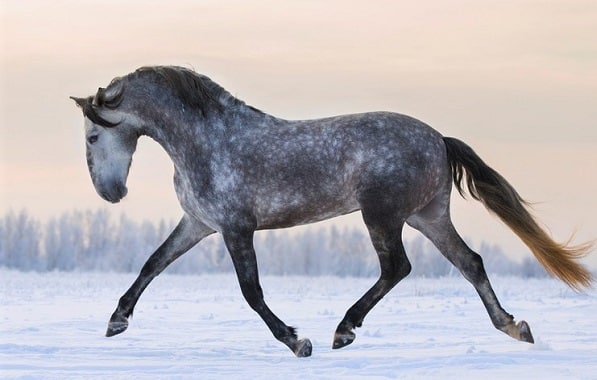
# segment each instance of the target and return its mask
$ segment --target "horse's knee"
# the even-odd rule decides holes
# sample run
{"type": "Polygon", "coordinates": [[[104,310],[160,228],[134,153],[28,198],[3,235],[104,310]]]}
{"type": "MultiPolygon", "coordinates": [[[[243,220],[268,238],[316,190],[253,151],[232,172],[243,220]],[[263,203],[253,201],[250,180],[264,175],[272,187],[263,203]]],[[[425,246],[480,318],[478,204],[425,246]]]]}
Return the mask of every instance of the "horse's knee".
{"type": "Polygon", "coordinates": [[[392,277],[391,278],[392,282],[392,286],[396,285],[398,282],[402,281],[405,277],[409,275],[412,270],[412,266],[408,260],[408,259],[402,261],[395,270],[392,277]]]}
{"type": "Polygon", "coordinates": [[[401,260],[397,267],[395,271],[394,278],[393,278],[396,284],[397,283],[406,277],[410,274],[412,270],[412,266],[410,262],[406,257],[404,260],[401,260]]]}
{"type": "Polygon", "coordinates": [[[410,274],[412,270],[412,266],[409,260],[405,256],[400,259],[396,259],[392,260],[391,265],[384,267],[382,264],[381,279],[390,283],[390,286],[395,286],[399,282],[410,274]]]}

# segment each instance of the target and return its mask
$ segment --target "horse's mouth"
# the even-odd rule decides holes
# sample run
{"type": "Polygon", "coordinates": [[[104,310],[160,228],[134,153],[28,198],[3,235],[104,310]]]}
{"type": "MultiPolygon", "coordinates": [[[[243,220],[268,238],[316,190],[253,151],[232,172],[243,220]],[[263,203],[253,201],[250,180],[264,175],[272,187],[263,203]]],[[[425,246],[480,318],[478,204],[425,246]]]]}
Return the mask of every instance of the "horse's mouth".
{"type": "Polygon", "coordinates": [[[105,200],[111,203],[117,203],[125,197],[128,193],[128,189],[123,185],[119,185],[117,186],[113,186],[110,190],[106,190],[98,191],[98,194],[105,200]]]}

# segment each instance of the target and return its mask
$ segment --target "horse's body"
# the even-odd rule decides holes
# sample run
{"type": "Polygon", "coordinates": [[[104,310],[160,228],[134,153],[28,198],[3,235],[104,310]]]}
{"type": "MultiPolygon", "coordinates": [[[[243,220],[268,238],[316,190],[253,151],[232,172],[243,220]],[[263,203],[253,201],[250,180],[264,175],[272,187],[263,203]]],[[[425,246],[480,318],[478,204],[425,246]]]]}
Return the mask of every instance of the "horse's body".
{"type": "Polygon", "coordinates": [[[409,192],[425,189],[425,193],[408,208],[411,213],[425,204],[437,193],[439,182],[450,180],[441,136],[421,123],[401,115],[386,113],[372,113],[331,118],[325,120],[293,122],[274,121],[251,128],[247,126],[235,132],[235,138],[230,140],[227,135],[209,142],[214,153],[207,158],[208,166],[202,160],[192,160],[193,171],[176,171],[176,188],[185,212],[199,219],[216,231],[237,219],[250,219],[255,229],[278,228],[319,221],[360,209],[358,197],[369,189],[388,187],[382,191],[409,192]],[[420,172],[439,172],[440,162],[444,164],[443,177],[418,176],[420,172]],[[417,146],[407,146],[408,139],[416,139],[422,143],[417,146]],[[406,160],[412,163],[410,167],[399,163],[406,160]],[[201,180],[201,188],[192,186],[201,180]],[[193,197],[186,195],[192,187],[193,197]],[[386,152],[383,156],[378,153],[382,150],[386,152]]]}
{"type": "Polygon", "coordinates": [[[470,148],[458,140],[443,137],[427,125],[410,117],[393,113],[370,113],[304,121],[286,121],[263,113],[236,99],[212,81],[189,70],[175,67],[142,68],[114,82],[94,96],[76,100],[86,116],[87,156],[92,180],[99,194],[108,201],[116,202],[126,195],[126,179],[138,136],[148,135],[162,145],[174,163],[176,192],[185,214],[176,228],[164,243],[148,260],[136,281],[120,300],[108,327],[107,336],[124,332],[137,300],[149,282],[177,258],[205,237],[215,232],[221,233],[232,258],[243,294],[252,308],[262,317],[276,338],[286,344],[298,357],[312,354],[309,339],[298,339],[293,328],[286,325],[273,314],[263,300],[252,239],[255,230],[287,227],[317,221],[360,210],[380,260],[381,276],[374,286],[347,312],[335,333],[334,348],[344,347],[355,339],[353,329],[361,325],[366,314],[392,287],[409,273],[411,268],[402,245],[401,232],[405,222],[428,237],[476,288],[495,326],[516,339],[533,342],[527,322],[515,323],[513,317],[502,309],[487,279],[480,256],[469,249],[455,231],[448,214],[452,180],[462,194],[465,174],[469,191],[512,228],[530,248],[547,270],[574,287],[589,286],[591,275],[574,260],[590,247],[566,247],[553,242],[535,223],[517,193],[500,175],[484,164],[470,148]]]}

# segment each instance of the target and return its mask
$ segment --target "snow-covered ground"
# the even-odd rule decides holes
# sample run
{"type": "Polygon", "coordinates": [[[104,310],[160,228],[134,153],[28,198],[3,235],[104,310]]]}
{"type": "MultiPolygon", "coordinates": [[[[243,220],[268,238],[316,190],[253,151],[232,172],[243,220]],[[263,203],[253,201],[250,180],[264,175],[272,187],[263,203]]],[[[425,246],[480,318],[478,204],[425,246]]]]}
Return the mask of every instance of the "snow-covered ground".
{"type": "Polygon", "coordinates": [[[375,279],[283,277],[263,277],[262,282],[269,306],[287,323],[298,327],[300,335],[313,341],[313,357],[299,359],[274,339],[262,320],[245,304],[233,274],[192,276],[162,275],[148,288],[138,304],[128,331],[113,338],[103,337],[108,319],[118,299],[134,279],[131,274],[71,273],[23,273],[0,269],[0,378],[49,379],[384,379],[597,379],[597,293],[576,294],[554,280],[528,280],[499,277],[491,279],[502,304],[519,319],[527,319],[537,340],[535,346],[515,341],[493,328],[480,301],[471,286],[461,277],[437,279],[410,278],[403,281],[370,313],[353,344],[341,350],[331,350],[333,332],[348,307],[373,283],[375,279]]]}

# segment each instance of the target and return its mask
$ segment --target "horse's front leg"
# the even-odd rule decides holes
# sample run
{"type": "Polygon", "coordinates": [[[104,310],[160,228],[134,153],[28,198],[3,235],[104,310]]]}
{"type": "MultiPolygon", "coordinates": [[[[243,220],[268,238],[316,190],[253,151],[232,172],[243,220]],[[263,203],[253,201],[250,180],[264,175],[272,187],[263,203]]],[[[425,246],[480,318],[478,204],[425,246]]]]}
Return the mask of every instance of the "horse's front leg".
{"type": "Polygon", "coordinates": [[[133,310],[138,300],[142,293],[152,280],[158,275],[170,264],[195,245],[203,238],[215,232],[201,223],[185,215],[174,230],[165,241],[150,257],[143,266],[139,275],[133,284],[120,299],[117,307],[110,319],[106,334],[108,337],[116,335],[126,330],[128,326],[128,318],[133,314],[133,310]]]}
{"type": "Polygon", "coordinates": [[[260,285],[256,257],[253,244],[253,230],[244,232],[223,232],[223,237],[232,259],[238,278],[242,293],[251,308],[257,312],[272,332],[276,339],[287,345],[295,354],[298,357],[307,357],[311,355],[312,347],[310,340],[306,339],[299,340],[293,327],[288,326],[275,315],[265,303],[261,286],[260,285]]]}

